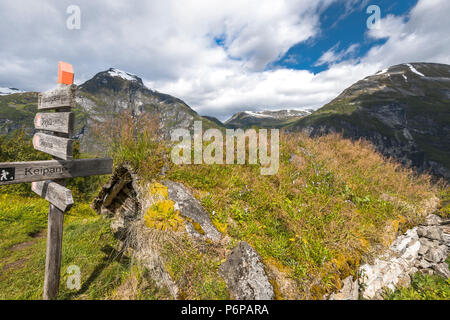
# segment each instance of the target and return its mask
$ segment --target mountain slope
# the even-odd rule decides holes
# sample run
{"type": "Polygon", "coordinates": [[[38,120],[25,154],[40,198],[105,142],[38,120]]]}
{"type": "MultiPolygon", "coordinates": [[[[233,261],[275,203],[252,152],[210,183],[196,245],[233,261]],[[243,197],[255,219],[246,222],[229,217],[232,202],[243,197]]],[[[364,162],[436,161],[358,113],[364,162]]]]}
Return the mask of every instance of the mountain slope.
{"type": "Polygon", "coordinates": [[[278,111],[260,111],[256,112],[250,111],[245,111],[237,113],[224,123],[227,128],[248,128],[252,127],[271,128],[278,128],[300,119],[311,112],[307,110],[280,110],[278,111]]]}
{"type": "Polygon", "coordinates": [[[332,101],[312,114],[288,126],[287,131],[307,130],[312,136],[333,131],[343,132],[344,137],[356,139],[365,138],[373,142],[380,151],[387,156],[392,156],[407,165],[411,165],[421,170],[431,170],[435,175],[450,179],[450,65],[426,63],[400,64],[383,70],[356,83],[344,91],[332,101]]]}
{"type": "Polygon", "coordinates": [[[220,127],[224,127],[224,124],[218,119],[216,117],[203,115],[202,117],[208,120],[209,120],[214,123],[218,126],[220,127]]]}
{"type": "Polygon", "coordinates": [[[8,134],[17,129],[24,127],[29,130],[32,130],[34,117],[37,111],[37,92],[28,92],[26,93],[19,93],[4,95],[0,95],[0,134],[8,134]]]}
{"type": "Polygon", "coordinates": [[[194,120],[202,120],[204,128],[213,127],[217,127],[216,124],[200,116],[185,103],[181,100],[172,96],[154,91],[148,88],[143,84],[142,79],[136,76],[117,69],[112,68],[99,73],[78,87],[76,100],[80,109],[79,126],[84,128],[81,140],[82,151],[91,151],[91,144],[96,148],[90,130],[95,123],[107,121],[123,111],[128,109],[134,116],[139,116],[144,114],[151,115],[157,114],[159,118],[159,128],[162,134],[165,138],[169,138],[171,129],[176,128],[187,128],[192,129],[194,120]]]}

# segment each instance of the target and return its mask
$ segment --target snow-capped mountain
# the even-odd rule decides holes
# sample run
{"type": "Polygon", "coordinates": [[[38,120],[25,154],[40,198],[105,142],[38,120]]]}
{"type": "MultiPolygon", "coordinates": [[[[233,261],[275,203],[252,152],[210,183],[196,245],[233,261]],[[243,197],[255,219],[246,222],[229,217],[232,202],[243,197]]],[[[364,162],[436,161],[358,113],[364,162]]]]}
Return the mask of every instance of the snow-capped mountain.
{"type": "MultiPolygon", "coordinates": [[[[80,139],[82,151],[88,152],[98,147],[95,143],[91,130],[92,126],[115,117],[124,110],[129,110],[136,116],[143,114],[153,115],[158,114],[161,133],[168,138],[171,129],[175,127],[180,128],[192,128],[194,120],[202,120],[204,128],[219,127],[214,123],[200,116],[183,101],[175,97],[152,90],[146,87],[141,78],[133,74],[115,68],[111,68],[105,71],[97,73],[94,77],[79,85],[76,92],[76,98],[77,106],[74,110],[76,117],[75,136],[80,139]]],[[[27,93],[15,96],[0,96],[0,133],[7,133],[23,126],[30,132],[34,131],[33,119],[36,112],[37,98],[37,92],[27,92],[27,93]]]]}
{"type": "Polygon", "coordinates": [[[138,81],[141,79],[135,75],[129,73],[115,68],[110,68],[107,72],[110,76],[114,77],[118,77],[129,81],[138,81]]]}
{"type": "Polygon", "coordinates": [[[4,87],[0,87],[0,96],[4,95],[8,95],[18,93],[22,93],[25,92],[16,88],[10,88],[4,87]]]}
{"type": "Polygon", "coordinates": [[[288,127],[288,131],[307,130],[313,135],[321,134],[334,131],[343,133],[344,137],[355,139],[363,138],[371,141],[386,156],[393,157],[405,164],[413,166],[422,170],[430,170],[438,176],[444,177],[450,180],[450,65],[430,63],[406,63],[393,66],[380,71],[357,82],[345,90],[331,102],[312,114],[299,120],[288,127]]]}
{"type": "Polygon", "coordinates": [[[227,128],[247,128],[251,127],[270,128],[274,128],[281,127],[299,119],[311,113],[313,110],[277,110],[275,111],[268,110],[264,111],[245,111],[237,113],[224,123],[227,128]]]}

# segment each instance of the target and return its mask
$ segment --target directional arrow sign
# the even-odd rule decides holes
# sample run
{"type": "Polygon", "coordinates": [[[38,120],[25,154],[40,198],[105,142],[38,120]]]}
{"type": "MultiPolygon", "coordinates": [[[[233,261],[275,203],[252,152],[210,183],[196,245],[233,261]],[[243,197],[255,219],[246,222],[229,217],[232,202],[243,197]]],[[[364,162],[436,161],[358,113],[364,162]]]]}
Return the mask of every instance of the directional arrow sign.
{"type": "Polygon", "coordinates": [[[37,113],[34,120],[35,128],[38,129],[52,131],[61,133],[65,133],[71,135],[72,133],[74,121],[74,113],[70,112],[58,112],[56,113],[37,113]]]}
{"type": "Polygon", "coordinates": [[[31,187],[33,192],[34,192],[48,201],[56,207],[62,211],[65,212],[71,208],[74,203],[71,191],[57,183],[52,181],[42,181],[38,182],[33,182],[31,187]]]}
{"type": "Polygon", "coordinates": [[[75,90],[76,86],[74,85],[68,86],[64,85],[58,88],[45,92],[38,94],[38,110],[54,109],[66,107],[75,107],[75,90]]]}
{"type": "Polygon", "coordinates": [[[0,163],[0,185],[5,185],[39,181],[88,176],[95,175],[112,174],[112,159],[77,159],[72,161],[57,160],[24,162],[0,163]]]}
{"type": "Polygon", "coordinates": [[[59,158],[66,160],[72,160],[73,144],[73,140],[65,138],[50,135],[42,133],[36,133],[33,138],[33,145],[35,149],[52,155],[59,158]]]}

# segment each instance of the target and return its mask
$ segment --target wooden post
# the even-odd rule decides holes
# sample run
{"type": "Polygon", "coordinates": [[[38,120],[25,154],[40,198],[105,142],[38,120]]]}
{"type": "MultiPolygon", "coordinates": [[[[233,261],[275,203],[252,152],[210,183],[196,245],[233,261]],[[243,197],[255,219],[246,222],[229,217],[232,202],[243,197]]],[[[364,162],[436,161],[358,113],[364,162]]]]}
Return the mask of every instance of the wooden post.
{"type": "MultiPolygon", "coordinates": [[[[45,273],[43,295],[43,300],[51,300],[56,298],[59,292],[60,278],[60,274],[62,254],[63,226],[64,216],[64,212],[51,203],[49,204],[48,224],[48,230],[47,239],[46,256],[45,273]]],[[[70,138],[68,134],[54,132],[55,136],[70,138]]],[[[60,179],[53,182],[55,182],[61,185],[65,187],[65,179],[60,179]]],[[[60,108],[54,111],[57,112],[64,112],[60,108]]],[[[72,155],[72,146],[70,146],[69,154],[72,155]]],[[[56,160],[61,160],[61,158],[53,157],[56,160]]],[[[69,132],[72,132],[73,128],[69,128],[69,132]]]]}
{"type": "MultiPolygon", "coordinates": [[[[58,296],[60,281],[60,274],[62,254],[63,227],[64,217],[64,212],[56,207],[56,206],[50,203],[49,207],[48,222],[48,229],[46,255],[45,274],[43,294],[43,300],[49,300],[54,299],[58,296]]],[[[71,79],[68,81],[63,81],[63,77],[61,76],[62,70],[68,64],[60,62],[59,64],[58,81],[61,92],[69,92],[68,99],[71,103],[67,105],[61,104],[62,108],[58,107],[55,111],[56,113],[65,112],[70,112],[75,98],[73,86],[73,70],[71,79]]],[[[74,121],[71,121],[66,124],[71,128],[68,128],[67,133],[54,132],[54,136],[69,139],[73,130],[74,121]]],[[[64,157],[63,155],[64,160],[72,159],[72,154],[73,146],[71,142],[66,149],[69,156],[64,157]]],[[[65,187],[65,179],[53,181],[65,187]]],[[[53,156],[53,159],[58,160],[62,160],[61,158],[53,156]]]]}
{"type": "Polygon", "coordinates": [[[44,300],[56,299],[59,289],[60,281],[60,274],[62,254],[63,225],[64,217],[64,212],[60,210],[51,203],[49,205],[48,226],[46,254],[45,273],[43,295],[44,300]]]}

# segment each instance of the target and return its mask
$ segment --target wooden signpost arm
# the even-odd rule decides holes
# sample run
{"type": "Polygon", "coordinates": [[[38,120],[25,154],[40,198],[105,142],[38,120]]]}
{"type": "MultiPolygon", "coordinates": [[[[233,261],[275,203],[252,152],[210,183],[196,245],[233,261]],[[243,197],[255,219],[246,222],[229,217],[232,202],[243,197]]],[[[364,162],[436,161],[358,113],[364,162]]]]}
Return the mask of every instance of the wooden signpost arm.
{"type": "Polygon", "coordinates": [[[18,162],[10,162],[0,163],[0,172],[5,171],[5,179],[0,179],[0,185],[6,185],[59,179],[81,177],[109,174],[112,172],[113,161],[109,158],[95,158],[93,159],[77,159],[68,161],[64,160],[48,160],[40,161],[18,162]]]}

